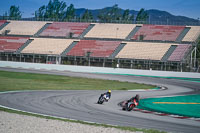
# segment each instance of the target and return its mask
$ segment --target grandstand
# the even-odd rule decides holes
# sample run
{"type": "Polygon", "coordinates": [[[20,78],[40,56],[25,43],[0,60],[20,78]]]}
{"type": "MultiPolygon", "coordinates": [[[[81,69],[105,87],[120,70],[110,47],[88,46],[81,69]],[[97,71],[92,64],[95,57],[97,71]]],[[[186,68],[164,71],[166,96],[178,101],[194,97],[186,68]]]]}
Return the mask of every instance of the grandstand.
{"type": "Polygon", "coordinates": [[[29,38],[23,37],[14,37],[0,36],[0,52],[15,52],[27,42],[29,38]]]}
{"type": "Polygon", "coordinates": [[[46,38],[30,38],[34,40],[25,48],[21,51],[21,53],[26,54],[38,54],[55,55],[59,55],[74,41],[70,39],[62,39],[46,38]]]}
{"type": "Polygon", "coordinates": [[[184,29],[186,27],[182,26],[178,26],[162,25],[143,25],[139,30],[132,38],[134,40],[138,40],[155,41],[174,41],[172,42],[176,41],[176,40],[184,29]]]}
{"type": "Polygon", "coordinates": [[[119,45],[122,42],[116,41],[109,41],[93,40],[82,40],[76,44],[77,45],[73,47],[70,52],[67,53],[67,57],[68,55],[71,56],[86,56],[88,52],[90,52],[90,56],[93,57],[109,57],[119,45]]]}
{"type": "Polygon", "coordinates": [[[172,44],[170,44],[166,43],[166,44],[161,43],[157,43],[141,42],[126,42],[126,44],[122,50],[119,53],[116,57],[118,58],[131,59],[148,60],[158,60],[160,61],[164,55],[169,49],[172,44]]]}
{"type": "Polygon", "coordinates": [[[5,20],[0,20],[0,28],[4,23],[8,22],[5,20]]]}
{"type": "Polygon", "coordinates": [[[79,37],[83,32],[90,24],[88,23],[81,23],[65,22],[54,22],[48,26],[40,35],[41,36],[59,37],[69,37],[70,39],[70,35],[72,37],[79,37]]]}
{"type": "Polygon", "coordinates": [[[168,61],[181,61],[185,58],[184,57],[189,50],[189,49],[191,46],[192,45],[185,44],[181,44],[179,45],[178,45],[174,51],[168,59],[168,61]]]}
{"type": "Polygon", "coordinates": [[[199,65],[195,58],[197,42],[198,42],[200,34],[200,26],[184,26],[162,25],[136,24],[122,24],[100,23],[88,23],[66,22],[54,22],[32,21],[20,21],[0,20],[0,60],[25,62],[46,63],[68,64],[73,65],[87,65],[109,67],[117,67],[126,68],[145,69],[179,71],[191,71],[194,65],[199,65]]]}
{"type": "Polygon", "coordinates": [[[95,23],[95,26],[84,36],[87,38],[105,38],[109,39],[107,38],[116,39],[125,39],[136,26],[135,24],[113,24],[99,23],[95,23]]]}
{"type": "Polygon", "coordinates": [[[8,35],[23,35],[32,36],[36,34],[47,22],[33,21],[7,21],[10,23],[2,29],[1,29],[0,33],[1,33],[6,30],[8,30],[8,32],[9,30],[8,35]]]}
{"type": "Polygon", "coordinates": [[[188,26],[186,27],[190,28],[189,32],[186,34],[182,41],[189,42],[194,42],[198,40],[200,33],[200,26],[188,26]]]}

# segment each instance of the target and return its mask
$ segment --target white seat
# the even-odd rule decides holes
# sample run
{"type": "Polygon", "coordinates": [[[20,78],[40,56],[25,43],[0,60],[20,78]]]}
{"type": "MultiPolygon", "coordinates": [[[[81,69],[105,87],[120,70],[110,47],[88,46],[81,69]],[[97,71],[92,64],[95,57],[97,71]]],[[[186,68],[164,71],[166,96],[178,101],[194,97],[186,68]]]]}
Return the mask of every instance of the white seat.
{"type": "Polygon", "coordinates": [[[22,50],[22,53],[26,53],[41,54],[59,55],[74,41],[71,39],[58,39],[42,38],[32,38],[34,39],[26,48],[22,50]]]}
{"type": "Polygon", "coordinates": [[[94,27],[85,35],[85,37],[96,38],[108,38],[121,39],[125,39],[129,34],[136,26],[135,24],[106,24],[96,23],[94,27]]]}

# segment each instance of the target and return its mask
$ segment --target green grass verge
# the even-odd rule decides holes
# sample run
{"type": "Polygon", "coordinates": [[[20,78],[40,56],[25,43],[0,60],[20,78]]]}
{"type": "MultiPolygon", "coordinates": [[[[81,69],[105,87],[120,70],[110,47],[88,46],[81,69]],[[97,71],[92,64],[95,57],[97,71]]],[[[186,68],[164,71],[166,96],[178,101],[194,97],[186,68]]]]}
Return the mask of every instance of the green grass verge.
{"type": "Polygon", "coordinates": [[[90,123],[77,120],[64,119],[60,118],[53,117],[40,115],[36,114],[26,113],[28,112],[17,111],[13,110],[0,107],[0,110],[3,111],[11,113],[15,113],[20,115],[24,115],[37,117],[47,119],[54,120],[58,120],[66,122],[70,122],[84,124],[88,125],[99,126],[107,128],[115,128],[123,130],[132,131],[137,132],[138,131],[146,133],[167,133],[165,132],[152,129],[140,129],[132,127],[128,127],[116,126],[108,125],[104,124],[90,123]]]}
{"type": "Polygon", "coordinates": [[[15,72],[0,71],[0,91],[6,91],[27,90],[109,90],[107,89],[116,90],[123,90],[144,89],[151,89],[157,87],[155,86],[142,84],[126,82],[115,81],[111,80],[91,79],[83,78],[71,77],[54,75],[40,74],[27,73],[15,72]]]}
{"type": "Polygon", "coordinates": [[[178,96],[165,97],[157,98],[151,98],[141,99],[140,101],[140,105],[136,107],[138,108],[146,110],[160,112],[170,114],[178,115],[182,116],[191,117],[200,118],[200,95],[198,94],[194,95],[178,96]]]}

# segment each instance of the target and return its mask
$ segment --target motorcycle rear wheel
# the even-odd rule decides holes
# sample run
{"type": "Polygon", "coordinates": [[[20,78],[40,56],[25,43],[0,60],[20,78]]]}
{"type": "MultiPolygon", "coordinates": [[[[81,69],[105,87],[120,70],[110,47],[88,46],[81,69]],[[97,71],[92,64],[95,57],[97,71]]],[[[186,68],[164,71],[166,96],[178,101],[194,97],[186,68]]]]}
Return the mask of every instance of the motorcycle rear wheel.
{"type": "Polygon", "coordinates": [[[129,111],[133,110],[134,106],[135,105],[130,105],[130,106],[129,108],[127,103],[126,105],[126,110],[129,111]]]}

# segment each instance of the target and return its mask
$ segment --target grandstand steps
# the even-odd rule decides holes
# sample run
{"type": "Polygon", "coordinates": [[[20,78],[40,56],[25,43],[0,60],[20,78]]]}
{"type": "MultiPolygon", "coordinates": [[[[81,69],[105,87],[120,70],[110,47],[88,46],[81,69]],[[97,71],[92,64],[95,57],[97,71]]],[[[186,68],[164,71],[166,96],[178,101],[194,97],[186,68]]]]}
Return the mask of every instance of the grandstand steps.
{"type": "Polygon", "coordinates": [[[95,24],[90,24],[83,32],[78,38],[82,38],[81,39],[95,26],[95,24]]]}
{"type": "Polygon", "coordinates": [[[142,26],[136,26],[125,39],[126,40],[131,40],[131,39],[141,27],[142,26]]]}
{"type": "Polygon", "coordinates": [[[33,35],[36,37],[38,37],[48,26],[52,23],[47,23],[35,34],[33,35]]]}
{"type": "Polygon", "coordinates": [[[193,50],[193,48],[191,44],[188,49],[185,53],[183,59],[187,59],[185,58],[190,57],[193,50]]]}
{"type": "Polygon", "coordinates": [[[29,39],[15,52],[18,54],[20,54],[23,49],[30,44],[33,40],[34,39],[29,39]]]}
{"type": "Polygon", "coordinates": [[[71,43],[68,48],[65,49],[61,54],[61,56],[66,56],[69,51],[79,42],[77,41],[75,41],[71,43]]]}
{"type": "Polygon", "coordinates": [[[165,62],[165,61],[169,60],[168,59],[174,51],[175,50],[177,46],[175,45],[171,45],[171,46],[162,58],[161,61],[165,62]]]}
{"type": "Polygon", "coordinates": [[[111,59],[115,58],[116,55],[123,49],[126,44],[127,43],[121,43],[115,50],[109,57],[109,59],[111,59]]]}
{"type": "Polygon", "coordinates": [[[0,26],[0,30],[2,30],[5,26],[9,24],[9,22],[6,22],[0,26]]]}
{"type": "Polygon", "coordinates": [[[176,41],[177,42],[181,42],[185,36],[189,31],[191,28],[189,27],[185,27],[184,29],[177,38],[176,41]]]}

